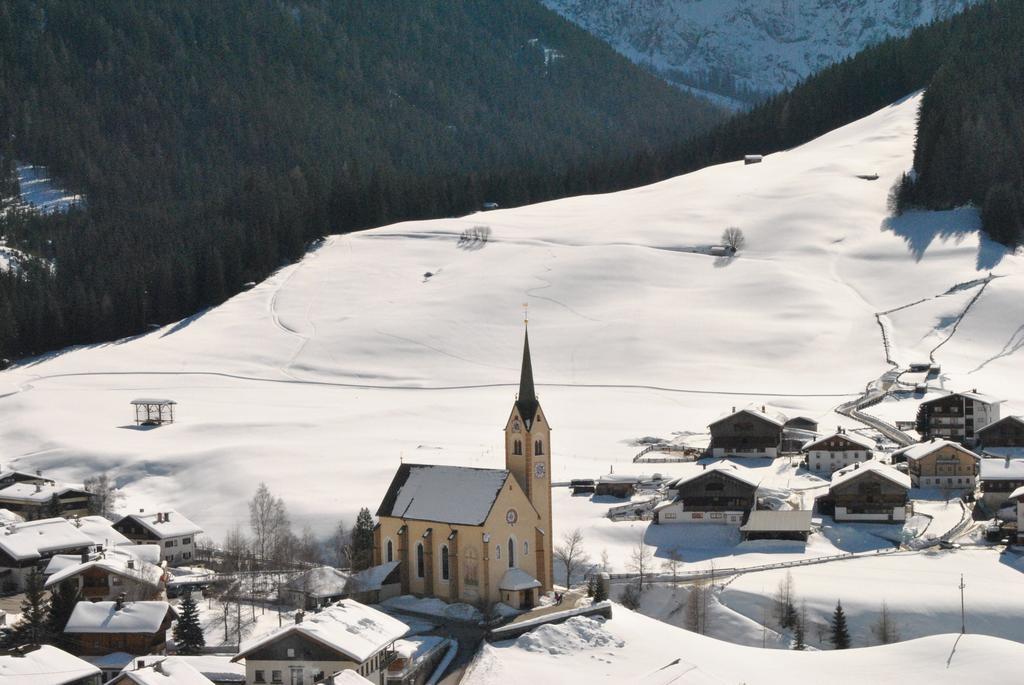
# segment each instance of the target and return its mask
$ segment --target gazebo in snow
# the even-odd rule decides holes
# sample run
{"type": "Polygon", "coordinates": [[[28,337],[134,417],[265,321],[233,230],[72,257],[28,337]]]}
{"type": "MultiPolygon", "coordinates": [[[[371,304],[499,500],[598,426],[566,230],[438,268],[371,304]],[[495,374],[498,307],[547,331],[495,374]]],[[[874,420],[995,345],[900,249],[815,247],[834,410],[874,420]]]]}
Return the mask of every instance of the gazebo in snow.
{"type": "Polygon", "coordinates": [[[140,398],[131,401],[135,409],[135,419],[137,425],[155,426],[174,422],[174,408],[177,403],[173,400],[163,399],[140,398]]]}

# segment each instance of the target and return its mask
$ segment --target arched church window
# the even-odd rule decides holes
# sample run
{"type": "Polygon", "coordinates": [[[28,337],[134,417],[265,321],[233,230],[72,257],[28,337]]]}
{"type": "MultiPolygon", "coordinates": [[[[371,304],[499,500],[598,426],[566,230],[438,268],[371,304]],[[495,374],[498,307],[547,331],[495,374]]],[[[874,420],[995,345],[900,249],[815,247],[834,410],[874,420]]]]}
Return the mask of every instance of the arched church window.
{"type": "Polygon", "coordinates": [[[447,545],[443,545],[441,549],[441,571],[442,579],[446,581],[450,579],[449,549],[447,545]]]}
{"type": "Polygon", "coordinates": [[[418,543],[417,546],[416,556],[417,572],[417,577],[422,578],[425,576],[425,572],[424,549],[422,543],[418,543]]]}
{"type": "Polygon", "coordinates": [[[390,562],[393,561],[393,544],[392,540],[388,539],[386,543],[386,562],[390,562]]]}
{"type": "Polygon", "coordinates": [[[515,553],[515,547],[514,540],[510,537],[507,544],[508,550],[508,567],[512,569],[515,565],[515,561],[514,557],[515,553]]]}
{"type": "Polygon", "coordinates": [[[541,440],[536,440],[534,447],[534,453],[537,455],[543,455],[543,444],[541,440]]]}
{"type": "Polygon", "coordinates": [[[500,545],[496,545],[495,550],[495,558],[498,560],[502,559],[501,558],[501,547],[500,545]]]}
{"type": "Polygon", "coordinates": [[[529,554],[529,545],[528,541],[524,541],[523,544],[523,555],[526,556],[529,554]]]}
{"type": "Polygon", "coordinates": [[[516,439],[518,440],[514,440],[513,450],[513,454],[518,455],[522,455],[522,444],[521,440],[516,439]]]}

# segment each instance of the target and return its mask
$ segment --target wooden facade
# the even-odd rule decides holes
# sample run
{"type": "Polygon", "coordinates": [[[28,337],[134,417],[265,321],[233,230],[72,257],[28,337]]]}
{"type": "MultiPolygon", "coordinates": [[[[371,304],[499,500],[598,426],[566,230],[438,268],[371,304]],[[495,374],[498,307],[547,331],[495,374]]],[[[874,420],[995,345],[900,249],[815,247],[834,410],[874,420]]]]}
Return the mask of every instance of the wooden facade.
{"type": "Polygon", "coordinates": [[[970,451],[951,443],[945,443],[917,458],[908,458],[908,472],[915,487],[934,487],[952,489],[975,489],[979,472],[979,457],[970,451]]]}
{"type": "Polygon", "coordinates": [[[743,523],[755,504],[757,485],[730,474],[727,469],[710,469],[691,479],[672,482],[669,486],[676,494],[672,502],[657,507],[655,517],[656,523],[713,523],[734,524],[743,523]]]}
{"type": "Polygon", "coordinates": [[[906,520],[904,513],[908,500],[908,488],[901,485],[871,469],[863,469],[854,475],[840,483],[832,486],[829,491],[829,498],[835,509],[834,519],[839,520],[892,521],[906,520]]]}
{"type": "Polygon", "coordinates": [[[117,652],[123,652],[134,655],[163,654],[166,649],[166,634],[176,616],[173,611],[169,609],[165,618],[157,632],[90,633],[86,632],[79,633],[65,632],[72,646],[69,651],[79,656],[102,656],[117,652]]]}
{"type": "Polygon", "coordinates": [[[973,393],[954,393],[924,402],[919,407],[915,428],[924,439],[937,438],[946,439],[972,445],[976,439],[976,432],[999,419],[999,403],[973,393]]]}
{"type": "Polygon", "coordinates": [[[741,410],[710,424],[711,442],[709,449],[713,456],[726,456],[730,455],[776,457],[781,449],[783,434],[783,425],[758,412],[747,410],[741,410]]]}
{"type": "Polygon", "coordinates": [[[1024,447],[1024,419],[1016,416],[1007,416],[978,430],[977,435],[978,444],[982,447],[1024,447]]]}

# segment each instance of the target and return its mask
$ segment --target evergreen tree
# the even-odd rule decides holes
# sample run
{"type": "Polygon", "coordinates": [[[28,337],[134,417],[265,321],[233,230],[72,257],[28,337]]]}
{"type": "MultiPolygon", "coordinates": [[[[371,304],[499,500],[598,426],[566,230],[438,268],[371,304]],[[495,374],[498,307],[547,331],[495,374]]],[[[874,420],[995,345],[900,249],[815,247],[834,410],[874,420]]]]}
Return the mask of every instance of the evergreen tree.
{"type": "Polygon", "coordinates": [[[25,596],[21,605],[21,618],[13,627],[7,638],[9,648],[24,645],[49,643],[51,638],[48,620],[48,608],[45,596],[43,576],[34,569],[27,576],[25,584],[25,596]]]}
{"type": "Polygon", "coordinates": [[[364,507],[360,510],[352,531],[352,558],[351,562],[353,570],[362,570],[372,565],[373,539],[374,520],[368,508],[364,507]]]}
{"type": "Polygon", "coordinates": [[[794,641],[793,650],[802,651],[806,650],[805,634],[807,618],[806,615],[806,603],[802,604],[800,615],[796,619],[794,630],[794,641]]]}
{"type": "Polygon", "coordinates": [[[835,649],[848,649],[850,646],[850,636],[847,625],[845,614],[842,608],[840,601],[837,601],[837,605],[832,617],[831,626],[831,635],[830,639],[832,644],[835,649]]]}
{"type": "Polygon", "coordinates": [[[187,592],[184,597],[179,607],[179,617],[175,626],[173,633],[178,653],[186,655],[200,654],[205,644],[205,639],[200,622],[197,604],[191,592],[187,592]]]}
{"type": "Polygon", "coordinates": [[[596,603],[607,601],[609,598],[605,582],[600,577],[595,575],[595,581],[593,595],[593,602],[596,603]]]}
{"type": "Polygon", "coordinates": [[[62,638],[64,629],[78,600],[78,587],[74,581],[66,581],[59,584],[51,593],[47,610],[47,631],[56,644],[60,645],[64,642],[62,638]]]}

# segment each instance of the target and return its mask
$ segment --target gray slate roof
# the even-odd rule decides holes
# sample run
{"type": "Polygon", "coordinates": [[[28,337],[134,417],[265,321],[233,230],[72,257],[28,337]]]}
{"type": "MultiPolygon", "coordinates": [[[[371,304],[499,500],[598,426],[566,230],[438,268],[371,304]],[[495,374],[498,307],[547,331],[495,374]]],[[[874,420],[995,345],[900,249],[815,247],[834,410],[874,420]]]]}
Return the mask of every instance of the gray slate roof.
{"type": "Polygon", "coordinates": [[[467,525],[480,525],[484,523],[509,475],[508,470],[435,465],[401,464],[377,512],[378,517],[384,516],[467,525]]]}

